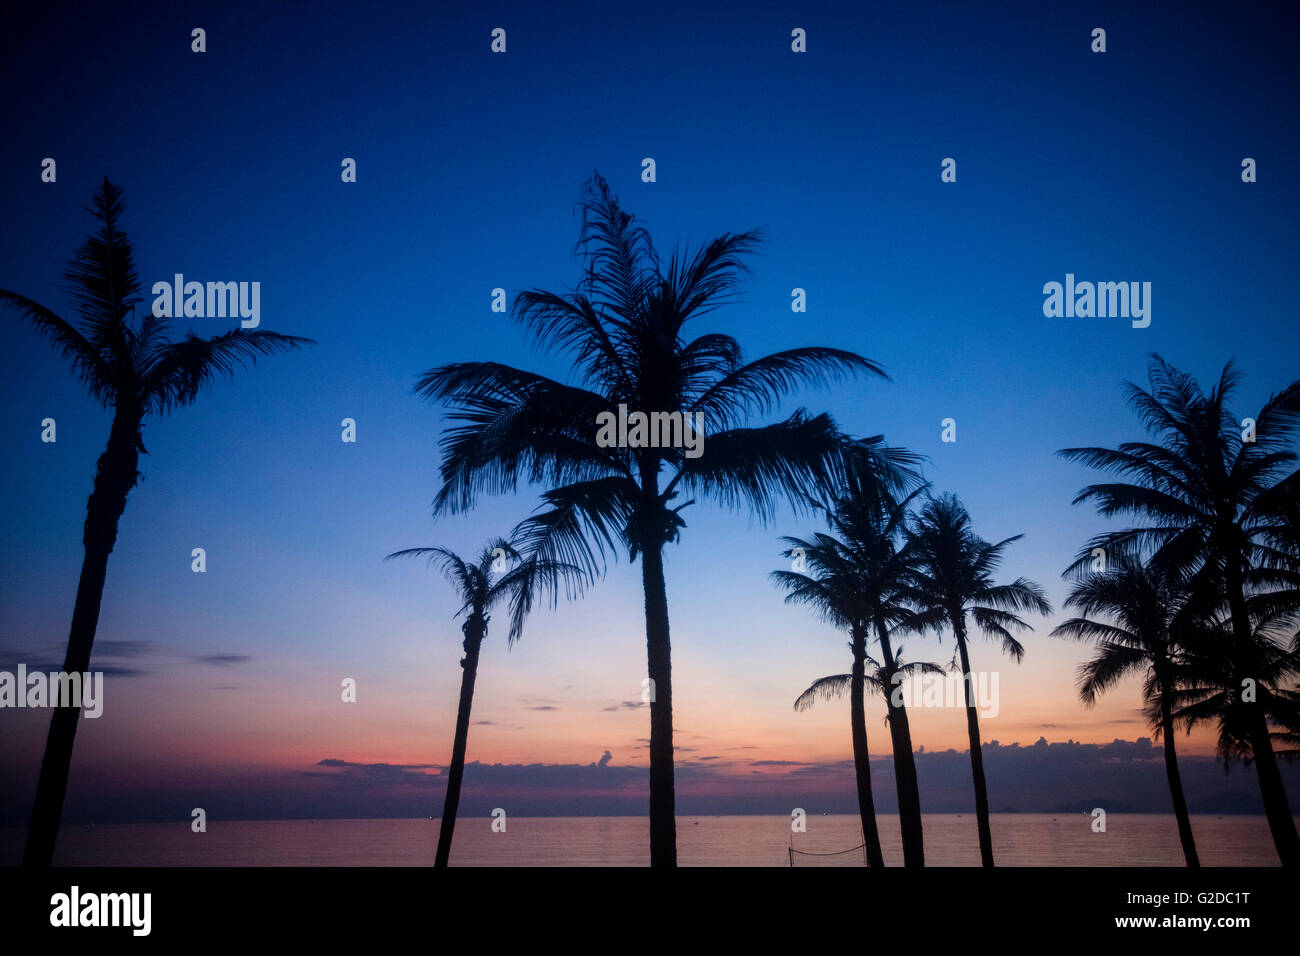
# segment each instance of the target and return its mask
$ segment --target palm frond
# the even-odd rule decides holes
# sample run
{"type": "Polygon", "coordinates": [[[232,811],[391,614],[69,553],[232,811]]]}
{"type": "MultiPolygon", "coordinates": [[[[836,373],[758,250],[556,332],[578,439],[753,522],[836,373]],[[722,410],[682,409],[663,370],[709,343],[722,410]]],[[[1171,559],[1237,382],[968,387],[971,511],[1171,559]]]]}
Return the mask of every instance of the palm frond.
{"type": "Polygon", "coordinates": [[[191,333],[185,337],[155,350],[151,365],[142,371],[142,400],[151,411],[159,415],[192,403],[203,389],[209,386],[219,377],[233,378],[234,372],[256,364],[258,357],[293,351],[316,342],[311,339],[264,330],[237,328],[209,338],[202,338],[191,333]]]}
{"type": "Polygon", "coordinates": [[[115,393],[112,368],[103,359],[96,348],[75,327],[46,307],[26,297],[10,291],[0,290],[0,304],[8,305],[34,326],[40,335],[52,344],[62,359],[70,365],[78,379],[102,406],[110,407],[115,393]]]}
{"type": "Polygon", "coordinates": [[[694,459],[683,459],[681,469],[669,485],[669,489],[678,482],[695,495],[709,498],[729,507],[744,506],[765,522],[775,514],[777,502],[789,500],[798,510],[809,494],[827,485],[833,473],[840,447],[838,433],[831,418],[825,414],[810,417],[801,408],[784,421],[760,427],[731,429],[706,436],[704,455],[694,459]]]}
{"type": "Polygon", "coordinates": [[[841,697],[849,691],[852,679],[852,674],[841,674],[820,678],[813,682],[796,700],[793,708],[798,712],[806,711],[814,705],[817,700],[828,700],[841,697]]]}

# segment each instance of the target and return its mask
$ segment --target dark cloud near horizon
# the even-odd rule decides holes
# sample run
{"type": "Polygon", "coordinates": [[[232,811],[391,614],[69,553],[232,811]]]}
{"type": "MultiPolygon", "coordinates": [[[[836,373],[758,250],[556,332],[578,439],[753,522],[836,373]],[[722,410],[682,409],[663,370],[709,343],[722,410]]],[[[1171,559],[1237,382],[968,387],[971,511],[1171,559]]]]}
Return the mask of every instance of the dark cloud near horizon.
{"type": "MultiPolygon", "coordinates": [[[[68,822],[127,822],[183,818],[192,806],[220,806],[226,819],[428,816],[436,813],[445,788],[444,765],[367,763],[330,756],[308,769],[289,769],[244,775],[216,774],[204,786],[175,784],[173,777],[115,773],[111,768],[88,768],[76,777],[69,798],[68,822]]],[[[1036,742],[1030,746],[986,744],[983,751],[992,812],[1069,812],[1102,807],[1111,812],[1171,812],[1161,748],[1145,737],[1102,744],[1036,742]]],[[[466,764],[461,811],[467,816],[486,816],[498,805],[522,816],[643,815],[648,807],[648,772],[645,764],[615,765],[609,750],[589,764],[466,764]]],[[[806,764],[793,761],[731,762],[709,757],[676,762],[678,813],[685,814],[788,813],[791,806],[804,806],[811,813],[856,813],[854,767],[851,758],[806,764]]],[[[1185,756],[1179,760],[1192,813],[1263,813],[1254,774],[1237,769],[1225,776],[1223,764],[1211,757],[1185,756]]],[[[931,813],[973,812],[968,752],[951,750],[916,753],[923,812],[931,813]]],[[[0,825],[24,825],[40,759],[37,753],[31,766],[0,765],[0,775],[14,783],[0,792],[0,825]]],[[[878,813],[895,813],[897,808],[891,756],[872,758],[872,780],[878,813]]],[[[1300,764],[1282,766],[1286,786],[1300,793],[1300,764]]]]}
{"type": "Polygon", "coordinates": [[[332,784],[348,788],[370,788],[390,785],[431,787],[440,780],[445,768],[435,764],[413,764],[401,765],[385,763],[363,763],[346,761],[338,758],[324,758],[315,765],[339,772],[303,770],[295,772],[297,776],[329,780],[332,784]],[[430,769],[438,773],[429,773],[430,769]]]}

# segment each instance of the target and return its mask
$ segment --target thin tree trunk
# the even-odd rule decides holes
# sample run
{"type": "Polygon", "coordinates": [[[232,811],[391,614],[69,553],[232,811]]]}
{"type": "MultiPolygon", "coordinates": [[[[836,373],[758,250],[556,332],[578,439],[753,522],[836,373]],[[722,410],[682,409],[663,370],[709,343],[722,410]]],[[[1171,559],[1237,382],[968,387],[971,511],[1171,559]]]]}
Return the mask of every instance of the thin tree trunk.
{"type": "Polygon", "coordinates": [[[1162,695],[1161,705],[1163,745],[1167,775],[1181,844],[1188,867],[1200,867],[1199,860],[1195,845],[1175,750],[1172,708],[1167,697],[1162,695]]]}
{"type": "Polygon", "coordinates": [[[884,866],[882,850],[878,830],[871,781],[865,710],[865,638],[861,631],[855,630],[852,649],[853,659],[850,692],[851,722],[852,741],[860,815],[869,866],[879,868],[884,866]]]}
{"type": "MultiPolygon", "coordinates": [[[[923,825],[919,796],[919,786],[915,761],[910,736],[910,726],[905,706],[894,701],[895,687],[885,687],[884,691],[888,713],[899,807],[899,814],[905,867],[924,867],[923,825]]],[[[877,633],[887,671],[893,674],[896,663],[884,623],[878,618],[876,622],[877,633]]]]}
{"type": "MultiPolygon", "coordinates": [[[[88,672],[100,610],[109,557],[115,545],[119,521],[125,509],[128,494],[138,479],[138,419],[128,411],[117,411],[107,445],[99,459],[83,531],[84,558],[78,586],[63,669],[68,674],[88,672]]],[[[67,788],[80,707],[54,707],[23,856],[23,866],[45,868],[52,864],[67,788]]]]}
{"type": "MultiPolygon", "coordinates": [[[[1256,700],[1240,704],[1248,710],[1249,736],[1266,816],[1280,861],[1285,867],[1300,867],[1300,838],[1288,802],[1269,734],[1266,714],[1258,699],[1258,688],[1256,700]]],[[[1229,557],[1226,565],[1227,593],[1233,625],[1234,641],[1239,649],[1233,658],[1239,662],[1244,655],[1249,661],[1257,658],[1252,649],[1254,639],[1245,599],[1244,584],[1239,566],[1229,557]]],[[[1237,673],[1234,693],[1242,693],[1242,680],[1249,678],[1258,682],[1258,674],[1237,673]]]]}
{"type": "Polygon", "coordinates": [[[647,641],[648,673],[650,681],[650,800],[649,804],[651,867],[675,867],[677,863],[675,824],[675,800],[670,641],[668,611],[661,544],[655,541],[642,549],[642,562],[647,641]]]}
{"type": "Polygon", "coordinates": [[[452,755],[435,859],[435,868],[444,868],[448,866],[452,840],[458,809],[466,755],[468,731],[480,649],[485,630],[485,622],[480,613],[475,613],[466,621],[463,646],[466,653],[461,662],[463,671],[452,755]]]}
{"type": "Polygon", "coordinates": [[[977,709],[973,691],[973,678],[968,655],[963,615],[953,617],[955,638],[958,648],[962,669],[971,763],[975,796],[977,823],[982,867],[994,867],[986,781],[983,764],[977,709]]]}

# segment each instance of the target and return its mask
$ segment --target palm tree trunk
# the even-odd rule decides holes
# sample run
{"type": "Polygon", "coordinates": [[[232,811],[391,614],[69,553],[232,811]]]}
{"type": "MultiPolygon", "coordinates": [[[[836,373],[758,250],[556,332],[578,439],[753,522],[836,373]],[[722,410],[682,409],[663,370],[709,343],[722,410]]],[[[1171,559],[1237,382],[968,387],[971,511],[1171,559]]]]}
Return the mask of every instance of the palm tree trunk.
{"type": "Polygon", "coordinates": [[[1253,754],[1266,814],[1280,861],[1284,867],[1300,867],[1300,841],[1289,805],[1269,734],[1266,715],[1260,703],[1244,705],[1252,709],[1250,737],[1253,754]]]}
{"type": "MultiPolygon", "coordinates": [[[[120,409],[115,417],[107,446],[99,459],[83,532],[84,558],[78,586],[63,669],[67,673],[88,673],[110,555],[115,545],[119,521],[125,509],[128,494],[138,480],[138,418],[120,409]]],[[[48,867],[52,864],[67,788],[80,708],[55,706],[40,771],[22,864],[28,867],[48,867]]]]}
{"type": "Polygon", "coordinates": [[[968,655],[963,613],[959,616],[953,614],[954,634],[959,653],[962,669],[971,763],[975,797],[977,821],[982,867],[994,867],[986,781],[984,772],[977,710],[973,689],[973,678],[968,655]]]}
{"type": "Polygon", "coordinates": [[[668,612],[661,543],[655,540],[642,549],[642,564],[647,638],[648,676],[651,681],[650,772],[650,846],[652,867],[675,867],[677,863],[675,824],[675,799],[670,640],[668,612]]]}
{"type": "Polygon", "coordinates": [[[882,850],[877,825],[871,781],[865,711],[865,641],[861,632],[855,632],[853,639],[853,658],[850,695],[852,741],[860,815],[869,866],[879,868],[884,866],[882,850]]]}
{"type": "Polygon", "coordinates": [[[1199,860],[1195,845],[1175,750],[1172,707],[1167,696],[1162,694],[1161,704],[1163,745],[1167,775],[1181,844],[1188,867],[1200,867],[1199,860]]]}
{"type": "Polygon", "coordinates": [[[448,866],[452,840],[458,809],[465,762],[468,731],[480,649],[485,630],[485,621],[480,613],[474,612],[466,622],[463,646],[466,653],[461,662],[463,671],[453,748],[435,858],[435,868],[444,868],[448,866]]]}
{"type": "MultiPolygon", "coordinates": [[[[899,816],[905,867],[924,867],[923,827],[919,795],[919,785],[910,736],[910,726],[905,706],[900,703],[895,705],[893,688],[888,686],[884,690],[888,712],[899,808],[899,816]]],[[[877,619],[876,628],[886,669],[892,673],[895,666],[895,660],[883,621],[877,619]]]]}
{"type": "MultiPolygon", "coordinates": [[[[1241,702],[1247,710],[1248,731],[1262,799],[1277,853],[1283,866],[1300,868],[1300,841],[1273,750],[1264,708],[1257,698],[1255,702],[1241,702]]],[[[1242,575],[1238,564],[1229,558],[1226,566],[1227,590],[1235,644],[1243,651],[1253,647],[1253,635],[1246,602],[1242,575]]],[[[1240,693],[1244,678],[1256,679],[1256,674],[1235,674],[1236,693],[1240,693]]],[[[1246,654],[1248,659],[1254,659],[1255,654],[1246,654]]]]}

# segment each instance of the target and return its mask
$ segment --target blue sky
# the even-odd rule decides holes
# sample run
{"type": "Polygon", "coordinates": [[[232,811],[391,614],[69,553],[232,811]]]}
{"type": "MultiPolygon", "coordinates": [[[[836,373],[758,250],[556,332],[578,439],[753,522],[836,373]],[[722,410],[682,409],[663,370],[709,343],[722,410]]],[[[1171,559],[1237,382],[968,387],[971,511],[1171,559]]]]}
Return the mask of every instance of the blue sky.
{"type": "MultiPolygon", "coordinates": [[[[563,376],[567,370],[489,307],[492,288],[572,287],[579,185],[597,168],[664,249],[757,225],[767,238],[741,303],[709,317],[707,327],[736,335],[752,355],[809,343],[854,349],[884,364],[893,383],[862,382],[792,401],[927,455],[935,488],[959,493],[987,538],[1023,533],[1004,570],[1041,581],[1059,607],[1062,569],[1101,521],[1068,501],[1091,476],[1053,456],[1058,448],[1138,437],[1119,390],[1154,350],[1208,382],[1233,355],[1247,374],[1237,406],[1245,416],[1296,374],[1297,155],[1295,25],[1285,6],[1234,4],[1230,18],[1207,7],[1009,4],[996,11],[952,3],[719,5],[467,4],[217,5],[181,13],[121,4],[67,14],[58,4],[3,32],[6,145],[0,151],[0,285],[66,310],[59,274],[91,224],[81,208],[105,173],[125,189],[140,278],[261,281],[263,327],[316,338],[313,350],[268,361],[144,432],[148,449],[110,568],[99,638],[152,646],[150,673],[118,683],[136,747],[176,756],[185,746],[156,727],[165,714],[185,724],[211,761],[256,760],[301,769],[317,759],[443,761],[450,743],[459,645],[450,593],[432,573],[379,560],[398,547],[437,543],[472,552],[530,511],[534,495],[487,501],[469,516],[432,521],[441,412],[410,394],[417,373],[446,361],[490,358],[563,376]],[[1152,323],[1043,317],[1041,287],[1069,273],[1081,279],[1152,282],[1152,323]],[[368,714],[340,714],[336,688],[341,675],[357,677],[368,714]],[[190,573],[190,548],[207,549],[208,573],[190,573]],[[490,30],[507,29],[507,54],[490,54],[490,30]],[[57,184],[39,181],[44,156],[58,160],[57,184]],[[357,444],[339,442],[343,417],[357,420],[357,444]],[[807,29],[808,53],[790,52],[792,28],[807,29]],[[808,313],[790,312],[792,288],[807,289],[808,313]],[[357,183],[339,181],[342,158],[357,159],[357,183]],[[939,442],[943,418],[957,419],[958,442],[939,442]],[[207,30],[207,53],[189,52],[194,26],[207,30]],[[939,182],[944,157],[957,159],[957,183],[939,182]],[[1090,32],[1107,29],[1107,53],[1090,53],[1090,32]],[[1258,160],[1258,183],[1240,181],[1245,156],[1258,160]],[[657,182],[640,181],[642,158],[656,159],[657,182]]],[[[752,735],[775,758],[844,756],[849,737],[837,711],[795,716],[788,705],[812,678],[844,669],[843,640],[782,601],[765,577],[779,562],[778,535],[811,529],[788,514],[766,529],[743,516],[696,505],[668,566],[679,725],[721,751],[752,735]]],[[[109,425],[33,331],[11,319],[0,324],[0,430],[10,454],[0,490],[13,505],[0,533],[0,646],[31,659],[66,641],[86,494],[109,425]],[[58,444],[38,441],[42,418],[58,420],[58,444]]],[[[582,604],[537,617],[517,649],[488,648],[475,714],[519,729],[474,731],[483,760],[644,762],[644,713],[602,715],[601,703],[636,698],[645,666],[639,573],[622,563],[582,604]]],[[[1032,744],[1049,721],[1088,743],[1141,735],[1136,685],[1091,714],[1073,701],[1072,674],[1083,652],[1045,637],[1055,618],[1037,626],[1024,666],[1003,676],[1003,718],[985,737],[1032,744]]],[[[963,743],[958,715],[914,721],[917,742],[931,749],[963,743]]],[[[9,762],[33,776],[40,729],[9,745],[9,762]]],[[[945,661],[952,648],[928,643],[908,655],[945,661]]],[[[198,318],[195,331],[214,335],[234,322],[198,318]]]]}

